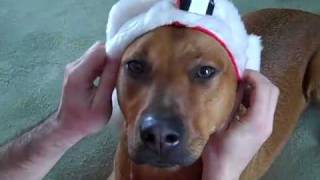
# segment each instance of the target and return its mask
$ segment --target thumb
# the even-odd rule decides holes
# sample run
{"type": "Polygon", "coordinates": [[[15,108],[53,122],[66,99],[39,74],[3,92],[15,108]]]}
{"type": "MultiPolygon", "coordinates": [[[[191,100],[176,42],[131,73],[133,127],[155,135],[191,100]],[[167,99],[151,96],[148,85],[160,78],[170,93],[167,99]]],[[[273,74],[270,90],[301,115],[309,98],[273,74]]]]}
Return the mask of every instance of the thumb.
{"type": "Polygon", "coordinates": [[[116,82],[119,68],[119,64],[120,64],[118,60],[107,60],[107,62],[101,75],[99,84],[94,98],[93,103],[94,108],[103,111],[108,110],[106,109],[111,108],[112,104],[111,102],[112,98],[112,93],[115,87],[116,82]]]}

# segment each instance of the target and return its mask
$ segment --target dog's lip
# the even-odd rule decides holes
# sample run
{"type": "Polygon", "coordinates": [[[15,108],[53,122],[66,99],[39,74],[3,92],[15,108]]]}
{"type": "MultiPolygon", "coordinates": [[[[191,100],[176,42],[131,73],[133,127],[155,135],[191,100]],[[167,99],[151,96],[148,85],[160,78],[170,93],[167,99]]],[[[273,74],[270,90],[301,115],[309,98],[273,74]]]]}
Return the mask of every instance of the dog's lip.
{"type": "Polygon", "coordinates": [[[150,159],[147,161],[133,158],[132,160],[136,163],[142,165],[149,165],[160,168],[171,168],[177,166],[177,164],[170,162],[165,161],[167,160],[162,159],[159,157],[155,159],[150,159]]]}
{"type": "Polygon", "coordinates": [[[171,168],[177,166],[176,164],[168,163],[161,161],[154,161],[156,162],[151,162],[150,165],[160,168],[171,168]]]}

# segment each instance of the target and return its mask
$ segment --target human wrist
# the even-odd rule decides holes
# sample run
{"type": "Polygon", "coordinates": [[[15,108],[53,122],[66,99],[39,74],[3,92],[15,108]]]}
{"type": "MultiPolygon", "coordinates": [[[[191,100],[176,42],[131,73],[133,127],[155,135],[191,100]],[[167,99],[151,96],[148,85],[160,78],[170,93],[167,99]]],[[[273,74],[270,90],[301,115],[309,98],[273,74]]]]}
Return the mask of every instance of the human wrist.
{"type": "Polygon", "coordinates": [[[72,146],[87,136],[85,133],[80,132],[68,125],[62,117],[57,114],[59,113],[55,113],[49,123],[49,127],[50,125],[52,129],[50,137],[51,137],[53,141],[57,142],[57,145],[60,146],[64,146],[68,148],[72,146]]]}
{"type": "MultiPolygon", "coordinates": [[[[65,112],[61,110],[56,113],[55,117],[55,121],[58,122],[59,127],[59,131],[65,135],[67,137],[71,139],[78,139],[80,140],[95,133],[96,126],[95,125],[94,121],[90,121],[90,117],[85,117],[85,118],[80,115],[73,115],[69,113],[71,112],[65,112]]],[[[78,113],[73,113],[76,114],[78,113]]]]}
{"type": "Polygon", "coordinates": [[[227,163],[219,163],[222,161],[210,160],[204,163],[203,173],[203,177],[202,180],[239,180],[240,178],[241,172],[238,172],[238,169],[228,166],[227,163]]]}
{"type": "Polygon", "coordinates": [[[216,172],[210,180],[239,180],[240,176],[240,173],[232,172],[232,170],[226,171],[228,170],[223,170],[225,171],[216,172]]]}

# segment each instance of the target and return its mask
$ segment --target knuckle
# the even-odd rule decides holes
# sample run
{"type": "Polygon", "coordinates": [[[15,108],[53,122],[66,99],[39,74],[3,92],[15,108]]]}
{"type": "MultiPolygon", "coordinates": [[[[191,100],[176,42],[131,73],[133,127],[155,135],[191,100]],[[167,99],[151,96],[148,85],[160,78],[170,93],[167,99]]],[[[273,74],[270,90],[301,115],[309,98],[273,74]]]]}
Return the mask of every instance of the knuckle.
{"type": "Polygon", "coordinates": [[[276,85],[272,84],[269,86],[269,93],[271,98],[272,96],[272,101],[277,100],[280,94],[280,90],[276,85]]]}
{"type": "Polygon", "coordinates": [[[272,87],[273,85],[271,81],[266,77],[262,75],[261,78],[261,83],[265,85],[265,86],[272,87]]]}
{"type": "Polygon", "coordinates": [[[272,125],[268,125],[270,126],[266,126],[263,132],[264,135],[267,140],[270,136],[271,136],[273,132],[273,128],[272,125]]]}
{"type": "Polygon", "coordinates": [[[105,48],[105,44],[101,41],[97,41],[96,44],[98,48],[103,48],[104,49],[105,48]]]}
{"type": "Polygon", "coordinates": [[[65,79],[65,85],[68,86],[72,86],[76,85],[76,81],[77,82],[75,75],[74,77],[74,73],[73,75],[72,73],[68,75],[65,79]]]}
{"type": "Polygon", "coordinates": [[[262,83],[261,87],[264,89],[269,91],[270,93],[271,94],[278,95],[280,92],[279,88],[270,81],[268,81],[270,80],[266,81],[263,83],[262,83]]]}
{"type": "Polygon", "coordinates": [[[65,76],[70,76],[68,75],[72,74],[74,64],[73,66],[73,63],[70,63],[65,66],[65,70],[64,73],[65,71],[65,76]]]}
{"type": "Polygon", "coordinates": [[[76,84],[77,80],[76,78],[77,78],[74,73],[74,68],[72,66],[68,66],[68,64],[65,70],[64,79],[64,86],[68,87],[73,86],[76,84]]]}
{"type": "Polygon", "coordinates": [[[261,89],[266,90],[270,90],[272,86],[271,83],[270,83],[267,81],[262,81],[260,85],[261,89]]]}
{"type": "Polygon", "coordinates": [[[257,122],[255,127],[256,129],[257,134],[259,134],[259,137],[265,140],[269,138],[271,135],[273,131],[273,125],[271,123],[267,123],[262,121],[261,122],[257,122]]]}
{"type": "Polygon", "coordinates": [[[273,85],[273,88],[274,94],[278,96],[280,93],[280,89],[275,85],[273,85]]]}

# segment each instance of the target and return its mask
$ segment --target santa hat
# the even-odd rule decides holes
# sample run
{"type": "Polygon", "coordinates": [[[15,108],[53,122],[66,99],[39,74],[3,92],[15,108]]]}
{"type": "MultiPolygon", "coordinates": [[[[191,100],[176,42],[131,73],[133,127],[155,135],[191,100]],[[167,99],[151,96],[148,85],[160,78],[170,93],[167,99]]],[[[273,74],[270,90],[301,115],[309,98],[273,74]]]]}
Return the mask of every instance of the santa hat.
{"type": "Polygon", "coordinates": [[[213,38],[223,46],[228,53],[229,58],[233,65],[239,79],[241,79],[242,73],[246,69],[260,70],[260,63],[262,47],[260,37],[253,35],[249,35],[246,30],[244,24],[238,11],[232,3],[227,0],[119,0],[112,8],[110,12],[107,27],[107,34],[106,49],[108,56],[112,59],[120,59],[124,51],[130,43],[142,35],[159,27],[167,25],[175,25],[177,24],[203,32],[213,38]]]}

